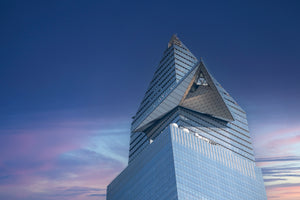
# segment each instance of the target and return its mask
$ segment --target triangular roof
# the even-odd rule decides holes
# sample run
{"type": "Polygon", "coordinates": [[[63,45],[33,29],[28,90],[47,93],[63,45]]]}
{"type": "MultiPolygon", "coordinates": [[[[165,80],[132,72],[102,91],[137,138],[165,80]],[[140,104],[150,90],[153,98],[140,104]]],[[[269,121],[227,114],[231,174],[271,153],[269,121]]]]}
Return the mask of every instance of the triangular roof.
{"type": "Polygon", "coordinates": [[[178,106],[186,108],[202,114],[206,114],[219,119],[230,122],[234,120],[230,106],[228,106],[228,100],[226,100],[218,82],[211,76],[202,60],[199,63],[194,56],[178,38],[176,35],[173,35],[170,41],[158,68],[155,73],[143,100],[140,106],[132,124],[132,132],[141,132],[143,131],[155,123],[155,121],[159,119],[178,106]]]}
{"type": "Polygon", "coordinates": [[[182,99],[179,105],[194,111],[210,115],[217,118],[227,121],[233,121],[234,119],[223,98],[216,86],[214,80],[207,70],[202,60],[199,64],[199,68],[196,74],[194,75],[193,82],[191,82],[186,94],[182,99]]]}

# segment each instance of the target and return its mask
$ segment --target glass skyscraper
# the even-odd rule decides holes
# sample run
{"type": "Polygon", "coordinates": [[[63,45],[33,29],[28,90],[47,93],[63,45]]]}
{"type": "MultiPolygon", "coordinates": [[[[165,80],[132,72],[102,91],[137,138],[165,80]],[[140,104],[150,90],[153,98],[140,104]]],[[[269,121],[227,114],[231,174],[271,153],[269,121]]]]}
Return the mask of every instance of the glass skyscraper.
{"type": "Polygon", "coordinates": [[[156,71],[136,114],[133,118],[131,129],[129,157],[128,166],[107,186],[107,200],[243,200],[267,200],[264,185],[260,168],[256,166],[245,112],[220,84],[211,76],[202,60],[198,60],[180,40],[174,35],[169,42],[156,71]]]}

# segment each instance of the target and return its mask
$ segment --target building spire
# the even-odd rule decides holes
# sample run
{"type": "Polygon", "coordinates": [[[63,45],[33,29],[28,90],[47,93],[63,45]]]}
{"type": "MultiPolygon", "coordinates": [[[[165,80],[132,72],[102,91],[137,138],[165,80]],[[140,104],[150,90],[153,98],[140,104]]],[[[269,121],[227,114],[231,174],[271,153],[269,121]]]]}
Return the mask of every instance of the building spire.
{"type": "Polygon", "coordinates": [[[177,34],[173,34],[168,44],[168,48],[171,46],[175,44],[179,46],[183,45],[182,44],[178,37],[177,38],[177,34]]]}

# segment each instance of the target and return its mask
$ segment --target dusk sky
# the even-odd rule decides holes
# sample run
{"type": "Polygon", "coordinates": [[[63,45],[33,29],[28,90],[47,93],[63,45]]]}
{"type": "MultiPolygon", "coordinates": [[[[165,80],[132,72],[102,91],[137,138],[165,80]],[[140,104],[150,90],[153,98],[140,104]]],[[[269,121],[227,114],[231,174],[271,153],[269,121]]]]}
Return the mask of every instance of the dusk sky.
{"type": "Polygon", "coordinates": [[[0,7],[0,200],[104,200],[106,196],[106,186],[127,166],[131,117],[134,116],[170,38],[175,33],[197,58],[202,57],[210,72],[242,107],[247,113],[250,131],[252,136],[257,164],[262,170],[269,200],[300,200],[300,1],[169,1],[73,1],[69,0],[55,1],[20,1],[0,0],[0,7]]]}

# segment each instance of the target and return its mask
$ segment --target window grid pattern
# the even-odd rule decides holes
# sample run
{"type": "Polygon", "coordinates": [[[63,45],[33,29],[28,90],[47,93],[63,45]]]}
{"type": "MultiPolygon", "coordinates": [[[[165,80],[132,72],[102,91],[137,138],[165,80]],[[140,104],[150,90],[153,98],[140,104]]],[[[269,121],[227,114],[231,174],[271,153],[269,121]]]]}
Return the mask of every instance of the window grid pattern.
{"type": "Polygon", "coordinates": [[[267,200],[265,193],[260,170],[256,167],[254,162],[248,160],[220,146],[214,144],[206,138],[201,138],[193,133],[186,131],[186,129],[176,127],[171,125],[172,141],[176,176],[176,180],[178,191],[178,200],[233,200],[254,200],[258,199],[263,200],[267,200]]]}
{"type": "Polygon", "coordinates": [[[129,166],[110,183],[107,189],[107,200],[178,200],[176,184],[174,163],[170,130],[171,129],[166,129],[163,134],[159,135],[154,142],[150,144],[131,162],[129,166]]]}

